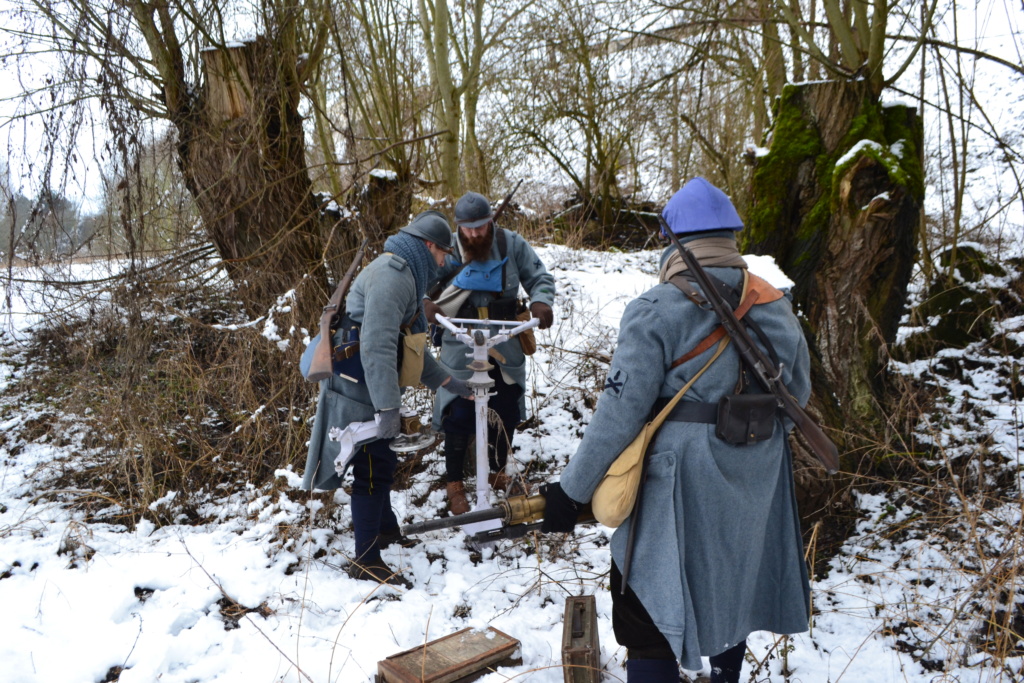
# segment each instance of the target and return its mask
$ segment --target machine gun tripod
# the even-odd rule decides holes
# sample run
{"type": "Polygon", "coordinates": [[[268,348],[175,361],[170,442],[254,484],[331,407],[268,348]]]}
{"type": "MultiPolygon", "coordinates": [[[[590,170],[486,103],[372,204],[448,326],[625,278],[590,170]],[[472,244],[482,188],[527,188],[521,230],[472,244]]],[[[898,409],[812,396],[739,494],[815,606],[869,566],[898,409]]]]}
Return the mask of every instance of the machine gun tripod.
{"type": "MultiPolygon", "coordinates": [[[[490,363],[489,356],[493,347],[539,324],[540,320],[532,316],[529,321],[449,318],[439,313],[436,317],[437,323],[445,327],[459,341],[469,347],[471,351],[466,355],[472,360],[467,367],[474,373],[466,383],[473,391],[476,443],[475,451],[476,461],[476,500],[473,510],[478,511],[491,508],[490,494],[491,486],[488,480],[488,401],[495,383],[488,373],[494,366],[490,363]],[[490,334],[492,328],[497,328],[494,334],[490,334]]],[[[463,526],[464,531],[470,536],[501,527],[500,519],[488,519],[463,526]]]]}

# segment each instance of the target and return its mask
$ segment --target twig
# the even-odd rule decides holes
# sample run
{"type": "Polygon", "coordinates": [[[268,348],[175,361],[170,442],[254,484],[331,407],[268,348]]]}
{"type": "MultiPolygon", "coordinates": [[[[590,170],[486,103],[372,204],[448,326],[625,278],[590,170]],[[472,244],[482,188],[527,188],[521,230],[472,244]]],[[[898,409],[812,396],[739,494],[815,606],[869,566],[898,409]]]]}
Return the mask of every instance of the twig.
{"type": "MultiPolygon", "coordinates": [[[[283,657],[310,683],[314,683],[313,679],[308,675],[290,658],[278,647],[276,643],[266,635],[247,614],[242,614],[253,626],[274,648],[283,657]]],[[[206,570],[202,563],[198,561],[187,546],[183,536],[179,534],[179,540],[188,555],[218,589],[221,593],[223,597],[234,602],[234,599],[229,596],[218,581],[206,570]]]]}

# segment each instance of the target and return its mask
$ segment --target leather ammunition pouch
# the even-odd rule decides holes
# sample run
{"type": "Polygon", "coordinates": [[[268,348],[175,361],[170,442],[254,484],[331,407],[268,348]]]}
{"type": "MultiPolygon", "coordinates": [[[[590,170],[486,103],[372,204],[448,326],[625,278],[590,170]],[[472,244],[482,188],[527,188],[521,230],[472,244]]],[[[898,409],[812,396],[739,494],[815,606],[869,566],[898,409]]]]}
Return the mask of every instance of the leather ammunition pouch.
{"type": "MultiPolygon", "coordinates": [[[[669,421],[715,424],[716,437],[734,446],[749,445],[773,437],[778,410],[778,402],[774,394],[731,394],[723,397],[716,403],[688,402],[679,402],[665,419],[669,421]]],[[[658,399],[651,412],[658,412],[668,403],[668,399],[658,399]]]]}
{"type": "Polygon", "coordinates": [[[734,446],[747,445],[770,439],[774,432],[778,407],[778,399],[772,394],[733,394],[722,397],[718,403],[716,434],[720,439],[734,446]]]}
{"type": "MultiPolygon", "coordinates": [[[[332,354],[332,368],[335,375],[356,383],[365,382],[365,373],[361,362],[360,345],[360,324],[355,322],[345,314],[342,319],[332,338],[333,343],[332,354]]],[[[399,335],[396,361],[400,386],[417,386],[420,382],[424,361],[426,333],[410,334],[409,328],[403,327],[399,335]]]]}
{"type": "MultiPolygon", "coordinates": [[[[532,328],[522,332],[517,335],[524,355],[530,356],[536,352],[537,346],[534,329],[532,328]]],[[[517,307],[516,321],[525,322],[530,320],[532,315],[529,309],[521,301],[517,307]]]]}
{"type": "Polygon", "coordinates": [[[365,377],[359,353],[360,326],[345,315],[332,338],[332,370],[335,375],[354,382],[365,382],[365,377]]]}
{"type": "Polygon", "coordinates": [[[485,313],[486,318],[492,320],[515,320],[517,313],[518,299],[514,297],[502,297],[496,298],[489,302],[486,308],[482,311],[468,301],[462,305],[457,315],[458,318],[469,319],[481,319],[481,313],[485,313]]]}

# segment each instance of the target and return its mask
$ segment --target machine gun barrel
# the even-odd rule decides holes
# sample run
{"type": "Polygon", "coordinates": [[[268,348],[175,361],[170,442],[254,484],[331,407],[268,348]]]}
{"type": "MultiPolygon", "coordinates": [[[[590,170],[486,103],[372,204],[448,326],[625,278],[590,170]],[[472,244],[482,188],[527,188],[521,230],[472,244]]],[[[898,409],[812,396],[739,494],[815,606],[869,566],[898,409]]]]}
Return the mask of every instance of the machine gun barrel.
{"type": "Polygon", "coordinates": [[[504,518],[506,511],[500,506],[473,511],[458,515],[431,519],[406,525],[402,530],[402,535],[415,535],[436,530],[456,527],[478,522],[504,518]]]}
{"type": "Polygon", "coordinates": [[[512,496],[489,508],[480,509],[459,515],[432,519],[407,525],[402,530],[403,535],[413,535],[436,530],[462,526],[478,522],[499,519],[506,525],[524,524],[542,521],[545,507],[545,497],[539,493],[531,496],[512,496]]]}

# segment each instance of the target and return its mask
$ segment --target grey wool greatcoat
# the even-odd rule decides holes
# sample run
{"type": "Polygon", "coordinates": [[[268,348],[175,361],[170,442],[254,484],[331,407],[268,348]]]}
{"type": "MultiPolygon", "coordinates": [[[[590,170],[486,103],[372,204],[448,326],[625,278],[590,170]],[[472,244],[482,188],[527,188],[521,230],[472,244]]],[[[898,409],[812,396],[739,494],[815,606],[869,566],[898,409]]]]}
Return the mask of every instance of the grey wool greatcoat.
{"type": "MultiPolygon", "coordinates": [[[[360,272],[346,298],[346,310],[349,317],[360,325],[360,357],[367,381],[355,383],[335,375],[321,382],[316,415],[310,441],[302,487],[305,491],[313,488],[329,490],[340,487],[340,479],[335,470],[334,461],[340,451],[340,445],[327,437],[330,427],[343,428],[353,422],[373,420],[375,412],[401,407],[397,362],[400,327],[411,322],[420,309],[421,302],[417,296],[414,276],[406,261],[397,255],[385,253],[375,259],[360,272]]],[[[425,353],[422,382],[434,391],[448,376],[429,353],[425,353]]]]}
{"type": "MultiPolygon", "coordinates": [[[[787,435],[791,424],[777,419],[774,435],[764,442],[735,447],[717,438],[713,424],[666,421],[654,438],[628,582],[686,669],[701,669],[700,657],[722,653],[757,629],[783,634],[807,631],[809,614],[809,587],[795,499],[787,435]]],[[[662,283],[647,291],[627,305],[605,387],[579,448],[560,477],[563,490],[575,500],[587,503],[610,464],[647,422],[655,399],[672,397],[714,354],[713,348],[671,370],[672,361],[689,352],[717,326],[717,315],[699,308],[672,284],[662,283]]],[[[763,328],[783,364],[783,380],[802,406],[810,394],[808,349],[801,329],[787,298],[754,307],[747,315],[763,328]]],[[[732,343],[685,395],[683,401],[715,402],[735,389],[740,361],[732,343]]],[[[611,544],[613,559],[622,570],[630,518],[615,531],[611,544]]],[[[740,268],[707,268],[715,276],[736,288],[743,277],[740,268]]]]}
{"type": "MultiPolygon", "coordinates": [[[[538,302],[553,306],[555,294],[554,279],[525,238],[510,230],[504,230],[506,238],[507,258],[503,297],[517,297],[521,285],[533,303],[538,302]]],[[[518,338],[514,338],[493,347],[504,359],[504,363],[491,357],[491,362],[500,367],[507,382],[517,384],[525,389],[527,372],[525,356],[518,338]]],[[[469,348],[445,329],[443,336],[440,356],[441,362],[456,377],[467,381],[473,372],[467,369],[469,348]]],[[[442,387],[437,393],[434,405],[433,427],[440,431],[445,408],[457,397],[442,387]]],[[[492,292],[472,291],[467,300],[475,307],[485,307],[496,297],[492,292]]],[[[462,264],[450,255],[445,264],[438,272],[437,280],[443,281],[462,264]]],[[[490,259],[501,260],[496,234],[490,252],[490,259]]],[[[520,413],[525,419],[525,412],[521,401],[520,413]]],[[[498,328],[492,327],[490,333],[495,334],[498,328]]]]}

